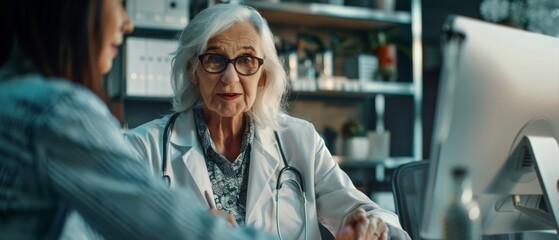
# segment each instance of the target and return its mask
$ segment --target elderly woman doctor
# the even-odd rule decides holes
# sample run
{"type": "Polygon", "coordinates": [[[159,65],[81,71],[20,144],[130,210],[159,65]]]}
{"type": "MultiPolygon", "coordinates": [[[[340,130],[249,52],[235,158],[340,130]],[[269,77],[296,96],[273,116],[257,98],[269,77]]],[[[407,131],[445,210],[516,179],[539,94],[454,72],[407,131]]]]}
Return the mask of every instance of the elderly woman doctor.
{"type": "Polygon", "coordinates": [[[264,229],[282,239],[320,239],[319,221],[335,235],[342,236],[342,230],[352,232],[355,239],[409,239],[408,235],[401,229],[396,215],[381,208],[353,186],[349,178],[333,160],[323,141],[310,123],[286,115],[283,110],[283,95],[287,87],[286,74],[277,56],[272,34],[265,20],[253,8],[235,4],[223,4],[210,7],[199,13],[188,25],[182,33],[172,66],[174,78],[172,84],[175,95],[173,103],[176,114],[149,122],[127,133],[127,138],[137,151],[138,158],[148,161],[154,175],[161,177],[173,187],[178,186],[196,189],[199,194],[198,201],[232,214],[238,223],[264,229]]]}

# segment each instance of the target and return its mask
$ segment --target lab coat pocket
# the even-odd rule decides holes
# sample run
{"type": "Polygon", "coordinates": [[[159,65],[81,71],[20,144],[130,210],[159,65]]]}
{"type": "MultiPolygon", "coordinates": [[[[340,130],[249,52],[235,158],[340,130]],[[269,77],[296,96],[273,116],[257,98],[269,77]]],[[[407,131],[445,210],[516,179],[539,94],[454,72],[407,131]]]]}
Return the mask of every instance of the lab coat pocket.
{"type": "Polygon", "coordinates": [[[302,192],[299,186],[290,180],[284,180],[281,188],[278,193],[279,193],[277,205],[277,210],[276,214],[279,219],[281,234],[283,239],[304,239],[305,215],[305,208],[304,201],[302,198],[302,192]]]}

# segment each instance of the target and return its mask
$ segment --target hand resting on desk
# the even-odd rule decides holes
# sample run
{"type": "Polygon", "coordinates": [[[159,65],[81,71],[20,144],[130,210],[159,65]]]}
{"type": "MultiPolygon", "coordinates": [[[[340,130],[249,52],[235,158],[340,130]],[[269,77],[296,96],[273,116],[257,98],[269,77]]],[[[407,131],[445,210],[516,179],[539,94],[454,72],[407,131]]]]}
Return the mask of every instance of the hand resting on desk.
{"type": "Polygon", "coordinates": [[[371,214],[367,214],[362,208],[358,208],[349,215],[341,231],[337,234],[336,239],[339,240],[359,240],[363,239],[370,240],[386,240],[391,239],[395,240],[404,239],[410,239],[408,235],[404,231],[400,231],[392,227],[380,218],[371,214]],[[389,230],[394,229],[394,232],[389,230]]]}

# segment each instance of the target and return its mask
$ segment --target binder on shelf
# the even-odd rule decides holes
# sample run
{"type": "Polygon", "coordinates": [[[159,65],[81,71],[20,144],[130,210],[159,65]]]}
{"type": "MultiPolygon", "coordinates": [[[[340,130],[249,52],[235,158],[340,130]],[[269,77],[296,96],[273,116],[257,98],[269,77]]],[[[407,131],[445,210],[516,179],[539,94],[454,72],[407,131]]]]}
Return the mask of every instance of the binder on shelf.
{"type": "Polygon", "coordinates": [[[177,42],[173,40],[154,39],[146,38],[131,37],[127,39],[126,48],[126,95],[143,97],[147,96],[152,97],[167,97],[173,95],[170,81],[171,77],[171,66],[172,52],[176,51],[177,42]]]}
{"type": "Polygon", "coordinates": [[[188,24],[189,14],[189,8],[190,0],[129,0],[126,7],[130,16],[136,27],[144,28],[174,30],[182,30],[188,24]]]}
{"type": "Polygon", "coordinates": [[[147,42],[142,39],[129,37],[126,42],[126,48],[125,52],[126,56],[126,95],[133,96],[143,96],[146,91],[146,70],[145,66],[146,48],[147,42]]]}

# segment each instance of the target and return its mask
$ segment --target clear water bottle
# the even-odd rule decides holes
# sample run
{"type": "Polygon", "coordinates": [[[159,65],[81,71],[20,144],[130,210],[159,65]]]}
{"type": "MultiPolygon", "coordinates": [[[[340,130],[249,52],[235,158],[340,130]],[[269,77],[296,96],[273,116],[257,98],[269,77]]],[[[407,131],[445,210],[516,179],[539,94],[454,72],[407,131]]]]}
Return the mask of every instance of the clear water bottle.
{"type": "Polygon", "coordinates": [[[473,198],[473,192],[471,182],[466,169],[461,167],[456,167],[451,172],[453,183],[452,195],[450,197],[450,202],[444,216],[444,240],[481,240],[481,222],[480,209],[478,203],[473,198]]]}

